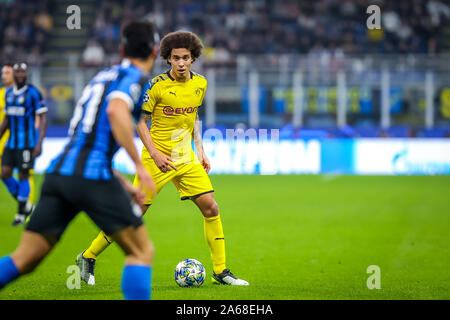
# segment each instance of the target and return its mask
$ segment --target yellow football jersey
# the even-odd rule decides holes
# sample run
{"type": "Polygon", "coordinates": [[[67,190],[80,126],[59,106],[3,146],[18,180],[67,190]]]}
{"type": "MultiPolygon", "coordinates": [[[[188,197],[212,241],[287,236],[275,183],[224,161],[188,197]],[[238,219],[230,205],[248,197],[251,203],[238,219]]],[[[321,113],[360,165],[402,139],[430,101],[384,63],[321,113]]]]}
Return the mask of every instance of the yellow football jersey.
{"type": "Polygon", "coordinates": [[[5,95],[6,89],[7,88],[3,87],[1,88],[0,89],[0,123],[2,122],[5,116],[5,111],[4,113],[5,105],[5,95]]]}
{"type": "MultiPolygon", "coordinates": [[[[6,115],[5,110],[5,106],[6,104],[5,99],[6,87],[2,87],[1,89],[0,87],[0,124],[2,123],[5,118],[6,115]]],[[[7,129],[3,136],[0,140],[0,155],[2,155],[6,143],[9,137],[9,129],[7,129]]],[[[0,158],[0,162],[1,164],[1,160],[0,158]]]]}
{"type": "MultiPolygon", "coordinates": [[[[193,131],[198,109],[202,104],[205,94],[207,86],[207,80],[202,76],[191,71],[191,78],[186,82],[179,82],[174,79],[168,71],[155,77],[147,84],[142,107],[143,112],[151,114],[152,118],[150,133],[155,146],[157,150],[170,157],[177,163],[181,162],[187,157],[191,159],[193,131]]],[[[144,146],[143,152],[148,152],[144,146]]]]}

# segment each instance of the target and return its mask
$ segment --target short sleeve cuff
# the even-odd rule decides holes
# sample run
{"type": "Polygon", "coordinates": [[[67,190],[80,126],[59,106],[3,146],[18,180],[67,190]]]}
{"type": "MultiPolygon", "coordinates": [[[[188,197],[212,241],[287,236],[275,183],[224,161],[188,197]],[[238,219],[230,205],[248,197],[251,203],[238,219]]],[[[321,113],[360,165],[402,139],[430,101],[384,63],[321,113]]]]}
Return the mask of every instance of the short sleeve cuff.
{"type": "Polygon", "coordinates": [[[125,101],[125,102],[130,110],[133,110],[134,103],[131,97],[127,94],[125,92],[116,90],[117,91],[113,91],[107,96],[107,100],[109,101],[114,98],[118,98],[125,101]]]}
{"type": "Polygon", "coordinates": [[[48,108],[46,107],[42,107],[36,110],[36,114],[40,114],[48,112],[48,108]]]}

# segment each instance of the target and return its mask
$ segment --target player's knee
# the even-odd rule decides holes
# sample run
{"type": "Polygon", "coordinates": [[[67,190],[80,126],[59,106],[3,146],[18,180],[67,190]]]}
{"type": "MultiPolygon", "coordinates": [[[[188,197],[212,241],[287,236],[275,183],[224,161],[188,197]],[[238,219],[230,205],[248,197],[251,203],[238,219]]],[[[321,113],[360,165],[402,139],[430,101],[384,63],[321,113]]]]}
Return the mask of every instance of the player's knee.
{"type": "Polygon", "coordinates": [[[130,263],[130,261],[144,264],[149,265],[152,263],[154,254],[154,248],[153,244],[149,239],[146,243],[139,248],[137,248],[127,255],[127,259],[130,263]]]}
{"type": "Polygon", "coordinates": [[[218,205],[215,201],[211,201],[208,205],[203,208],[202,212],[204,217],[208,218],[217,216],[219,213],[218,209],[218,205]]]}
{"type": "Polygon", "coordinates": [[[1,178],[2,180],[6,180],[12,177],[12,171],[11,169],[6,167],[2,167],[1,174],[1,178]]]}
{"type": "Polygon", "coordinates": [[[146,262],[151,265],[153,260],[154,254],[155,249],[152,241],[149,240],[146,246],[144,247],[143,252],[143,257],[146,262]]]}

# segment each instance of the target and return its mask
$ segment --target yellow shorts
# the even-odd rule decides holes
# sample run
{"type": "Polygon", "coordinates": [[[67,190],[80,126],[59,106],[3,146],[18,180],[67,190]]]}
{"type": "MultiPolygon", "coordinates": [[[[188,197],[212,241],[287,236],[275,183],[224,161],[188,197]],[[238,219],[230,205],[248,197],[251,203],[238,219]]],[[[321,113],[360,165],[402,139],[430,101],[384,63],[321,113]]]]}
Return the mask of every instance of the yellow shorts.
{"type": "MultiPolygon", "coordinates": [[[[184,163],[175,163],[177,170],[172,169],[172,170],[164,173],[158,168],[145,149],[141,158],[144,166],[152,178],[156,186],[156,194],[158,194],[165,184],[171,180],[179,192],[181,200],[186,200],[196,196],[214,191],[210,179],[202,165],[198,161],[197,157],[193,155],[195,161],[184,163]]],[[[146,195],[145,205],[152,204],[154,200],[151,193],[146,195]]],[[[133,185],[138,186],[140,185],[139,179],[136,175],[133,184],[133,185]]]]}

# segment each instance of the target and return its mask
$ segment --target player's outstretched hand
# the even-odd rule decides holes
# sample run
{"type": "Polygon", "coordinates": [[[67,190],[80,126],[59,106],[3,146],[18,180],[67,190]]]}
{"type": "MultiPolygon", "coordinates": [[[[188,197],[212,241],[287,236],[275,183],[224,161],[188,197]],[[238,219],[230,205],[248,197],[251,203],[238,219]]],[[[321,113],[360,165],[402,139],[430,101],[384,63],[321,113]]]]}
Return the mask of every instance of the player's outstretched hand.
{"type": "Polygon", "coordinates": [[[152,158],[154,161],[157,167],[164,173],[168,171],[175,170],[177,170],[176,166],[172,163],[175,162],[169,157],[157,151],[155,151],[152,156],[152,158]]]}
{"type": "Polygon", "coordinates": [[[149,190],[153,193],[153,197],[155,196],[156,192],[156,187],[153,180],[148,173],[144,166],[143,167],[142,163],[136,165],[136,173],[140,182],[141,186],[146,194],[149,190]]]}

